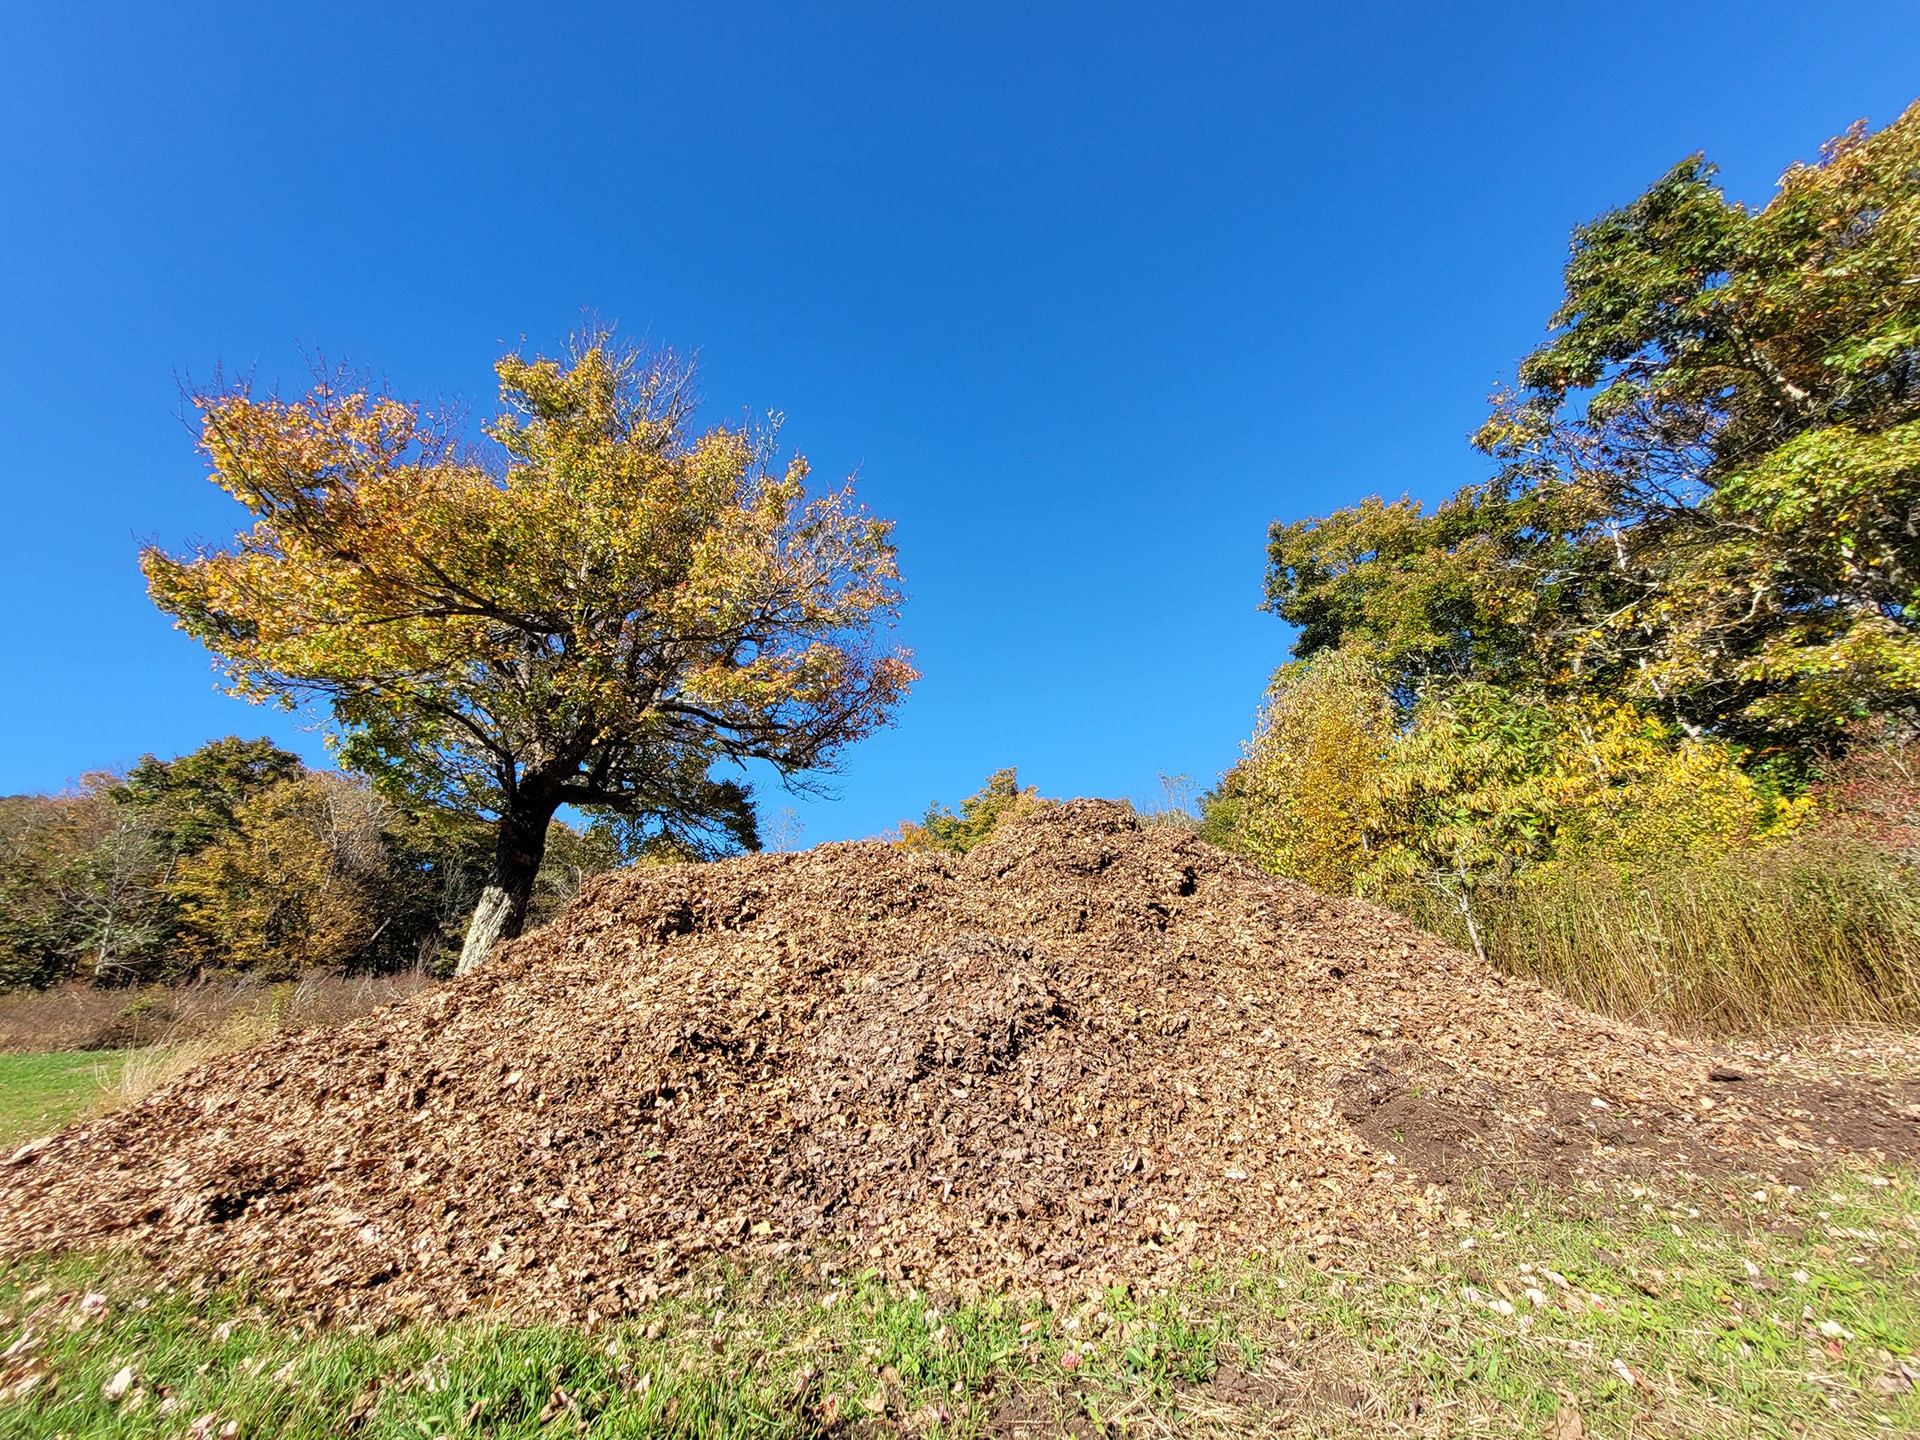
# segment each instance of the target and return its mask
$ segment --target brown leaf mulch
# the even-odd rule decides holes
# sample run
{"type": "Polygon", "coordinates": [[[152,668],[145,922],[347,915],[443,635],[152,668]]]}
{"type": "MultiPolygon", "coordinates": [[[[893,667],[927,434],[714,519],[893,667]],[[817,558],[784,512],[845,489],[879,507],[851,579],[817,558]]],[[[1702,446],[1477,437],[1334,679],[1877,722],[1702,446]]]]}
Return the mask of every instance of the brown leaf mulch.
{"type": "Polygon", "coordinates": [[[1386,911],[1316,895],[1169,828],[1142,828],[1125,805],[1079,800],[1038,812],[965,857],[910,853],[876,842],[603,876],[559,922],[510,946],[491,967],[337,1029],[288,1035],[205,1066],[129,1109],[73,1128],[0,1166],[0,1254],[124,1245],[182,1276],[254,1275],[275,1293],[332,1318],[457,1314],[478,1309],[575,1319],[629,1311],[707,1257],[805,1256],[844,1245],[853,1259],[949,1291],[1004,1285],[1055,1292],[1118,1279],[1153,1281],[1193,1261],[1427,1222],[1458,1174],[1578,1185],[1614,1173],[1782,1170],[1852,1152],[1881,1160],[1920,1152],[1911,1072],[1843,1082],[1791,1073],[1712,1081],[1714,1057],[1499,976],[1386,911]]]}

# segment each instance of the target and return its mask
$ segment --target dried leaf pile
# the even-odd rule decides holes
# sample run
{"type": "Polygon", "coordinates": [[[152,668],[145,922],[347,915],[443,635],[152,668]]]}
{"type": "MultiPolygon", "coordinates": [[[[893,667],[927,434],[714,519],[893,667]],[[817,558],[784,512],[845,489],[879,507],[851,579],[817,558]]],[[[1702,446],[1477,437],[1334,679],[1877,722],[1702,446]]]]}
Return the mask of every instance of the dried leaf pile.
{"type": "Polygon", "coordinates": [[[1383,910],[1315,895],[1170,828],[1141,828],[1126,805],[1076,800],[1010,825],[966,857],[906,852],[875,842],[604,876],[556,923],[508,947],[492,966],[334,1030],[293,1034],[208,1065],[130,1108],[23,1148],[0,1173],[0,1254],[125,1245],[184,1276],[256,1275],[274,1292],[334,1318],[456,1314],[481,1308],[580,1320],[642,1305],[705,1256],[798,1257],[846,1246],[853,1258],[952,1292],[1002,1285],[1056,1292],[1120,1278],[1149,1281],[1191,1261],[1428,1221],[1460,1172],[1574,1183],[1618,1170],[1776,1170],[1848,1151],[1911,1155],[1920,1145],[1907,1081],[1709,1080],[1706,1055],[1500,976],[1383,910]]]}

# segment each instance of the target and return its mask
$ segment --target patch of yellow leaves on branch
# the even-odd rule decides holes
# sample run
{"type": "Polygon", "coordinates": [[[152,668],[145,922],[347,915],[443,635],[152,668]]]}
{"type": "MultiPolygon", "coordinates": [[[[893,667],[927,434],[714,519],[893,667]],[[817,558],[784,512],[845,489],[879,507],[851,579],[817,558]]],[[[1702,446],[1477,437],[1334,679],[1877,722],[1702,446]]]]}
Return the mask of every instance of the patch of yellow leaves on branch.
{"type": "Polygon", "coordinates": [[[1804,821],[1812,801],[1778,799],[1756,785],[1724,742],[1686,736],[1627,702],[1524,697],[1472,682],[1421,696],[1404,715],[1398,712],[1379,667],[1364,653],[1341,650],[1283,667],[1273,681],[1256,735],[1220,799],[1231,811],[1237,845],[1274,869],[1336,893],[1381,893],[1426,876],[1493,881],[1538,875],[1596,856],[1646,865],[1780,838],[1804,821]]]}

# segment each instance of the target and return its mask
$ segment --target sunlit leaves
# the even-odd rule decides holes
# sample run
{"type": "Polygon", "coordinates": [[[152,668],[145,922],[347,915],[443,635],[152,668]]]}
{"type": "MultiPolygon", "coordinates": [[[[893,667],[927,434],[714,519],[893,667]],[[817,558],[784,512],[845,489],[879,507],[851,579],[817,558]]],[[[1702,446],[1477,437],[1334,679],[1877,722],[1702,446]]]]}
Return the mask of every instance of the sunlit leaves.
{"type": "Polygon", "coordinates": [[[1687,726],[1802,765],[1858,719],[1920,705],[1920,254],[1920,106],[1875,135],[1859,126],[1827,147],[1820,164],[1790,168],[1771,203],[1754,211],[1728,201],[1703,158],[1684,160],[1635,201],[1576,230],[1552,337],[1525,360],[1476,440],[1501,470],[1428,513],[1412,503],[1366,502],[1321,519],[1273,527],[1268,588],[1271,607],[1302,628],[1297,655],[1358,642],[1384,667],[1403,702],[1428,681],[1471,679],[1631,702],[1687,726]]]}
{"type": "Polygon", "coordinates": [[[938,802],[928,805],[921,822],[902,821],[898,842],[905,850],[967,852],[989,838],[1003,822],[1023,816],[1043,804],[1036,787],[1020,788],[1015,767],[994,771],[983,788],[963,800],[958,815],[938,802]]]}
{"type": "Polygon", "coordinates": [[[330,377],[293,402],[228,385],[195,397],[212,478],[251,511],[255,524],[226,550],[142,556],[155,601],[219,655],[236,693],[255,699],[326,699],[343,734],[342,757],[392,794],[492,815],[521,814],[536,837],[557,805],[592,807],[647,824],[712,822],[714,835],[752,844],[740,785],[708,778],[710,765],[758,757],[789,775],[814,769],[885,721],[914,677],[906,653],[880,643],[901,599],[888,526],[861,511],[848,488],[812,495],[804,459],[777,457],[772,426],[692,428],[691,371],[670,356],[647,356],[592,334],[563,359],[506,357],[498,364],[503,412],[486,430],[495,448],[475,451],[425,409],[330,377]]]}
{"type": "Polygon", "coordinates": [[[1446,885],[1465,892],[1602,857],[1632,868],[1721,853],[1784,834],[1804,819],[1809,801],[1783,802],[1756,785],[1724,742],[1686,737],[1631,705],[1590,699],[1545,701],[1472,680],[1431,688],[1403,712],[1393,703],[1388,672],[1357,649],[1331,651],[1278,671],[1248,752],[1211,804],[1229,813],[1228,841],[1277,871],[1336,893],[1390,895],[1408,883],[1446,885]]]}

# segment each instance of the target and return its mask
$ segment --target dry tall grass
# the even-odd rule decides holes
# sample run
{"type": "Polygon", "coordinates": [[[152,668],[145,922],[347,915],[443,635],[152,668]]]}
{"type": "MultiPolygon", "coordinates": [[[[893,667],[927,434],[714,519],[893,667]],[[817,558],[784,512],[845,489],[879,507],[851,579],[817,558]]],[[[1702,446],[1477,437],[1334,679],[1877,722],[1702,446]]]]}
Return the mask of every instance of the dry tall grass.
{"type": "MultiPolygon", "coordinates": [[[[1502,970],[1537,979],[1591,1009],[1687,1032],[1752,1032],[1810,1024],[1920,1022],[1920,876],[1884,847],[1853,837],[1824,832],[1773,847],[1642,873],[1597,864],[1550,880],[1479,892],[1476,908],[1491,958],[1502,970]]],[[[1435,894],[1396,896],[1396,907],[1429,929],[1465,943],[1464,922],[1450,904],[1435,894]]]]}
{"type": "Polygon", "coordinates": [[[262,986],[210,983],[179,988],[173,995],[174,1022],[154,1044],[127,1052],[123,1065],[101,1069],[104,1110],[130,1104],[205,1061],[249,1047],[282,1032],[341,1024],[412,994],[435,982],[418,971],[381,976],[345,977],[320,972],[299,981],[262,986]]]}
{"type": "Polygon", "coordinates": [[[80,984],[0,995],[0,1049],[18,1051],[97,1050],[103,1055],[96,1072],[101,1087],[100,1110],[130,1104],[203,1062],[247,1047],[282,1032],[344,1023],[435,983],[419,971],[353,978],[319,972],[297,982],[205,981],[170,989],[102,990],[80,984]]]}
{"type": "Polygon", "coordinates": [[[1167,827],[1196,834],[1203,823],[1194,808],[1199,785],[1186,774],[1172,775],[1160,771],[1155,791],[1151,796],[1134,798],[1130,802],[1140,823],[1148,827],[1167,827]]]}
{"type": "Polygon", "coordinates": [[[80,982],[0,993],[0,1052],[137,1049],[207,1038],[233,1024],[271,1023],[270,1029],[296,1029],[342,1023],[430,986],[435,981],[418,970],[392,974],[350,977],[320,971],[296,982],[264,983],[247,979],[210,979],[172,987],[155,986],[137,990],[97,988],[80,982]]]}
{"type": "Polygon", "coordinates": [[[123,1013],[140,999],[140,992],[97,988],[83,982],[71,982],[39,990],[23,988],[0,993],[0,1052],[18,1053],[95,1049],[94,1040],[122,1020],[123,1013]]]}

